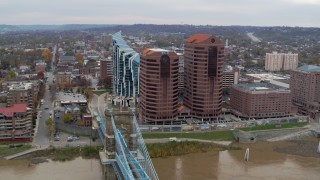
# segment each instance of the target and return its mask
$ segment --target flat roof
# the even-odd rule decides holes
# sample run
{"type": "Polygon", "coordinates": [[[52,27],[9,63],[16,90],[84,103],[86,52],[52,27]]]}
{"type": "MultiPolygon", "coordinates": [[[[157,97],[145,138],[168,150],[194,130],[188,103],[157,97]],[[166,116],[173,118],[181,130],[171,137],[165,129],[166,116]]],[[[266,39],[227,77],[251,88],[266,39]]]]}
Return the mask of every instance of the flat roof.
{"type": "Polygon", "coordinates": [[[260,82],[256,83],[243,83],[235,85],[234,86],[240,89],[246,90],[249,91],[272,91],[276,90],[277,91],[281,91],[288,90],[288,88],[287,88],[270,83],[263,82],[260,82]]]}
{"type": "Polygon", "coordinates": [[[306,72],[320,72],[320,66],[310,65],[305,65],[300,67],[299,66],[298,70],[306,72]]]}
{"type": "Polygon", "coordinates": [[[285,75],[281,75],[269,73],[262,73],[260,74],[247,74],[245,75],[249,76],[263,80],[267,80],[280,79],[287,79],[291,77],[285,75]]]}
{"type": "Polygon", "coordinates": [[[83,95],[82,94],[70,93],[59,92],[57,96],[57,100],[55,101],[60,101],[62,103],[73,103],[71,102],[78,103],[86,103],[87,101],[86,97],[83,95]]]}

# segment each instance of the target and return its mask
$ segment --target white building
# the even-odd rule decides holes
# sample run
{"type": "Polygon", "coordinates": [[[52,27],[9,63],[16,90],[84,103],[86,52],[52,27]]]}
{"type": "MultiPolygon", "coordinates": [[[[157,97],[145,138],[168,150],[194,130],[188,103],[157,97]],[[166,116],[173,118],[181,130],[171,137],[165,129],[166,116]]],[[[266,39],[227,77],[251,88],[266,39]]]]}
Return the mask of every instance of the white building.
{"type": "Polygon", "coordinates": [[[284,53],[280,53],[274,52],[272,53],[266,53],[265,64],[265,70],[270,71],[280,71],[293,70],[297,69],[298,65],[298,54],[294,54],[290,52],[286,54],[284,53]]]}

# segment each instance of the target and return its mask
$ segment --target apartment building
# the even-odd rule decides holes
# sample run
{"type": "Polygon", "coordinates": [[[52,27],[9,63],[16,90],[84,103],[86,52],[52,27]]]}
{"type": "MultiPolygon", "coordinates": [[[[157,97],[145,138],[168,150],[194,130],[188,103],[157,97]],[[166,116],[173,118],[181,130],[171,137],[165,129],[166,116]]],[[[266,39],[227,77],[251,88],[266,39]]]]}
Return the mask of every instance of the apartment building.
{"type": "Polygon", "coordinates": [[[320,68],[319,66],[309,65],[305,65],[300,67],[296,70],[291,73],[290,84],[290,88],[292,92],[292,101],[294,105],[298,107],[298,112],[302,114],[308,115],[313,118],[315,118],[316,114],[320,112],[320,68]]]}
{"type": "Polygon", "coordinates": [[[13,104],[12,107],[0,108],[0,141],[29,141],[32,136],[32,109],[28,108],[26,104],[13,104]]]}
{"type": "Polygon", "coordinates": [[[265,70],[270,71],[280,71],[293,70],[297,69],[298,65],[298,54],[294,54],[290,52],[288,53],[281,53],[274,52],[270,53],[266,53],[265,64],[265,70]]]}

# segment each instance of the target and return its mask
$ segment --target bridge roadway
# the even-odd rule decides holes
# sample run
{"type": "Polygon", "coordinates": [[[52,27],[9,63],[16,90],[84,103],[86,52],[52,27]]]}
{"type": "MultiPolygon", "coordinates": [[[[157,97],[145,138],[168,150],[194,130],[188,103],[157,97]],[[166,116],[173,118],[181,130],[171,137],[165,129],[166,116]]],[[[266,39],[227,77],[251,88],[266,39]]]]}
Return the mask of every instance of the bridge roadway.
{"type": "MultiPolygon", "coordinates": [[[[143,180],[148,180],[150,179],[155,180],[159,179],[154,168],[150,157],[148,153],[143,139],[135,116],[134,114],[133,121],[134,129],[137,136],[137,145],[138,149],[134,153],[130,151],[120,130],[116,127],[115,122],[113,115],[111,115],[111,120],[112,128],[114,133],[115,141],[115,160],[109,160],[111,159],[106,160],[105,158],[100,158],[103,165],[111,164],[116,175],[118,179],[132,180],[136,179],[143,180]]],[[[99,130],[98,128],[99,135],[103,143],[106,147],[106,118],[104,113],[98,112],[100,113],[94,112],[94,114],[99,121],[99,130]]],[[[100,152],[100,157],[106,157],[105,154],[101,156],[101,154],[106,152],[100,152]]],[[[112,108],[107,110],[112,111],[112,108]]]]}

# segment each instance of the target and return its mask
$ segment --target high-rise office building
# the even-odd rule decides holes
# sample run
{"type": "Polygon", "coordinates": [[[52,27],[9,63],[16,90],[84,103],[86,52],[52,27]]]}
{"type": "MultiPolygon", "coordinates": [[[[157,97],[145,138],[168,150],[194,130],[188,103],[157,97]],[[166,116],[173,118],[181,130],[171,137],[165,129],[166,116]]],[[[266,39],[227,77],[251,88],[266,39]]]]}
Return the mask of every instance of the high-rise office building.
{"type": "Polygon", "coordinates": [[[141,54],[140,71],[140,94],[139,98],[140,102],[139,117],[140,122],[146,123],[159,124],[165,123],[170,124],[175,120],[178,113],[177,111],[178,103],[178,67],[179,59],[178,55],[174,52],[170,52],[166,50],[162,49],[144,49],[141,54]]]}
{"type": "Polygon", "coordinates": [[[139,91],[139,72],[140,55],[135,51],[127,45],[126,41],[122,38],[121,31],[112,35],[113,50],[112,54],[113,66],[113,90],[114,94],[119,96],[136,97],[139,91]]]}
{"type": "Polygon", "coordinates": [[[221,111],[222,95],[222,77],[223,71],[224,49],[224,45],[222,41],[216,37],[212,35],[202,34],[195,34],[187,39],[185,42],[184,51],[184,68],[185,66],[184,75],[184,105],[190,109],[190,115],[194,118],[201,120],[214,120],[216,116],[218,116],[221,111]]]}
{"type": "Polygon", "coordinates": [[[298,54],[294,54],[290,52],[286,54],[284,53],[280,53],[274,52],[272,53],[266,53],[265,64],[265,70],[270,71],[280,71],[293,70],[297,69],[298,63],[298,54]]]}
{"type": "Polygon", "coordinates": [[[316,114],[320,112],[320,68],[319,66],[309,65],[305,65],[300,67],[296,70],[291,72],[290,83],[290,88],[292,92],[292,103],[298,107],[298,112],[302,114],[308,115],[313,118],[315,118],[316,114]]]}

